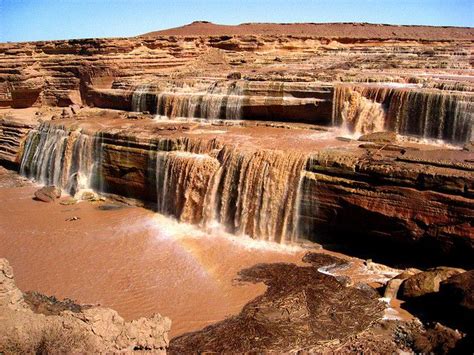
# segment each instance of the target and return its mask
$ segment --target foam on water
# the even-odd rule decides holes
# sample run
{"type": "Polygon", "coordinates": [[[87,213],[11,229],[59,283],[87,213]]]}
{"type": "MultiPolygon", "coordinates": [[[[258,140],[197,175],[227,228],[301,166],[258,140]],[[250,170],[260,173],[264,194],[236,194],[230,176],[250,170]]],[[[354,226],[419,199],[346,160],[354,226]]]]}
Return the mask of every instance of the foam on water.
{"type": "Polygon", "coordinates": [[[417,137],[411,136],[407,136],[399,135],[398,138],[399,141],[404,142],[419,144],[435,146],[442,148],[454,150],[459,150],[461,146],[450,144],[441,139],[434,139],[417,137]]]}
{"type": "Polygon", "coordinates": [[[152,233],[156,241],[161,241],[165,240],[178,242],[185,239],[209,239],[211,242],[217,239],[221,242],[230,243],[241,249],[250,250],[258,250],[282,253],[294,253],[301,252],[305,249],[297,245],[285,244],[279,244],[263,240],[257,240],[244,235],[240,236],[236,236],[225,231],[225,228],[220,224],[216,222],[211,223],[204,228],[186,223],[180,222],[173,218],[158,213],[142,219],[131,224],[129,221],[125,222],[117,228],[130,233],[144,232],[147,231],[152,233]]]}

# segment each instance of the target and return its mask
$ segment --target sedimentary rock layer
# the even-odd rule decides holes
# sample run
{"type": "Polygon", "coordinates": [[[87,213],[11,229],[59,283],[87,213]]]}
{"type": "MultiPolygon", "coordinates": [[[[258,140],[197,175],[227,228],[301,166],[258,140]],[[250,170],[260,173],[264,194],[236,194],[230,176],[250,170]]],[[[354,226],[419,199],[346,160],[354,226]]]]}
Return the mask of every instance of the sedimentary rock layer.
{"type": "Polygon", "coordinates": [[[473,186],[472,176],[474,165],[465,162],[473,158],[471,153],[456,152],[456,156],[463,164],[457,165],[454,159],[445,165],[449,152],[436,151],[426,152],[389,153],[365,152],[361,150],[352,153],[337,151],[319,153],[310,157],[302,183],[302,200],[300,210],[302,234],[310,237],[319,235],[320,241],[324,241],[324,234],[337,235],[344,240],[350,241],[363,235],[372,235],[374,239],[383,238],[397,242],[402,240],[409,245],[425,244],[446,254],[463,255],[466,261],[472,255],[473,241],[473,186]]]}
{"type": "Polygon", "coordinates": [[[435,39],[439,40],[458,39],[464,38],[469,39],[474,35],[474,30],[471,28],[451,27],[417,26],[403,26],[384,24],[355,23],[247,23],[236,25],[221,25],[203,21],[197,21],[188,25],[160,31],[151,32],[143,35],[149,37],[161,35],[181,36],[198,35],[259,35],[263,34],[274,35],[305,35],[317,37],[332,38],[342,38],[365,39],[371,38],[384,39],[405,39],[424,40],[435,39]]]}
{"type": "Polygon", "coordinates": [[[9,119],[0,119],[0,162],[9,165],[17,166],[19,162],[18,160],[20,153],[22,145],[27,134],[34,126],[33,124],[24,123],[9,119]]]}
{"type": "MultiPolygon", "coordinates": [[[[240,78],[250,81],[281,81],[290,82],[373,81],[419,82],[434,85],[442,83],[467,85],[461,70],[471,69],[470,56],[473,40],[472,29],[404,26],[379,26],[359,24],[346,24],[326,26],[307,24],[302,34],[299,26],[279,25],[277,32],[264,30],[270,25],[256,25],[264,29],[245,34],[215,35],[194,30],[185,36],[153,35],[131,38],[91,39],[0,44],[0,106],[24,107],[43,105],[67,106],[72,103],[84,103],[98,94],[92,89],[125,89],[155,81],[209,82],[240,78]],[[306,28],[324,28],[324,31],[308,32],[306,28]]],[[[240,28],[254,28],[246,25],[240,28]]]]}

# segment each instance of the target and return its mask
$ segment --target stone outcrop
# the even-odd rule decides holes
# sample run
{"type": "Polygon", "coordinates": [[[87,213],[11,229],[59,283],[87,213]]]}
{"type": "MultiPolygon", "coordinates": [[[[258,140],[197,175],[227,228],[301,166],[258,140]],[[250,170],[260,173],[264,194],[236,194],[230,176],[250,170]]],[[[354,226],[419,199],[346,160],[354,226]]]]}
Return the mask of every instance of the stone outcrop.
{"type": "Polygon", "coordinates": [[[410,268],[389,280],[385,286],[384,293],[384,297],[390,299],[394,299],[398,298],[398,294],[400,287],[405,280],[412,276],[417,274],[421,272],[421,270],[410,268]]]}
{"type": "Polygon", "coordinates": [[[34,126],[34,124],[19,122],[13,119],[6,117],[8,118],[0,118],[0,162],[9,165],[16,165],[19,163],[18,159],[20,155],[21,149],[27,134],[34,126]]]}
{"type": "Polygon", "coordinates": [[[466,272],[457,274],[445,280],[440,283],[440,293],[444,299],[450,302],[455,304],[463,310],[470,313],[472,318],[474,315],[474,269],[466,272]]]}
{"type": "Polygon", "coordinates": [[[157,353],[165,353],[168,346],[168,333],[171,323],[169,319],[156,314],[150,317],[127,322],[114,311],[106,308],[93,306],[83,307],[76,305],[69,310],[65,310],[53,315],[47,315],[35,312],[24,299],[23,294],[15,285],[12,269],[6,259],[0,259],[0,351],[7,353],[13,352],[21,353],[42,351],[47,352],[115,352],[139,350],[152,350],[157,353]]]}
{"type": "Polygon", "coordinates": [[[409,277],[401,283],[400,298],[405,299],[417,297],[436,292],[438,292],[440,287],[440,283],[450,278],[451,276],[463,273],[466,270],[446,267],[436,267],[409,277]]]}
{"type": "Polygon", "coordinates": [[[61,197],[61,189],[54,186],[46,186],[34,192],[35,199],[44,202],[53,202],[57,199],[61,197]]]}
{"type": "Polygon", "coordinates": [[[419,243],[434,244],[446,254],[466,251],[464,258],[469,261],[473,246],[472,232],[473,204],[472,196],[473,184],[472,178],[471,155],[459,152],[459,160],[452,160],[448,163],[442,159],[443,152],[410,153],[414,157],[418,155],[419,159],[404,159],[402,153],[380,151],[376,153],[361,150],[357,152],[333,151],[313,155],[308,162],[307,171],[304,175],[302,203],[300,210],[302,230],[306,235],[323,237],[325,233],[340,235],[343,240],[350,241],[350,236],[371,235],[377,240],[404,240],[409,245],[415,245],[419,243]],[[432,159],[421,159],[425,155],[432,159]]]}

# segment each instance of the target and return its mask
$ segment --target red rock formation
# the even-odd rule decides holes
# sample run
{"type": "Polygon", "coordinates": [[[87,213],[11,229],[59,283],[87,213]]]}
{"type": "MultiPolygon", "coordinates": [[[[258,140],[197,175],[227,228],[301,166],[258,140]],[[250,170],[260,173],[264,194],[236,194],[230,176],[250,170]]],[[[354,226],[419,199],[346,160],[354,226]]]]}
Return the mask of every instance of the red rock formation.
{"type": "Polygon", "coordinates": [[[168,338],[167,334],[170,329],[171,321],[167,318],[156,314],[151,317],[127,322],[113,310],[94,306],[83,306],[64,303],[67,307],[58,307],[62,302],[58,301],[54,304],[43,307],[41,303],[52,302],[49,297],[39,297],[40,303],[33,307],[26,301],[24,295],[15,285],[12,268],[6,259],[0,259],[0,317],[2,321],[0,325],[0,351],[8,353],[18,353],[44,351],[79,352],[106,352],[131,351],[140,349],[153,350],[158,353],[165,353],[168,345],[168,338]],[[53,310],[59,308],[57,312],[53,310]]]}

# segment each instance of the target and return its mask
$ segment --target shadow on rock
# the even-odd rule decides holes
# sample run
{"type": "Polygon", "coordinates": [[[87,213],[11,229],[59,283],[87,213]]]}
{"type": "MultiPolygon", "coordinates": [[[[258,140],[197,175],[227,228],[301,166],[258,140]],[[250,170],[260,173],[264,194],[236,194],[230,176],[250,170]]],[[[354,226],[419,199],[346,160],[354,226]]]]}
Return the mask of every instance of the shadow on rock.
{"type": "MultiPolygon", "coordinates": [[[[462,331],[466,336],[454,343],[449,352],[454,353],[472,353],[474,350],[474,304],[473,300],[474,288],[474,269],[451,277],[446,280],[441,282],[439,292],[433,292],[420,296],[407,299],[402,306],[404,308],[416,316],[426,324],[434,324],[432,333],[439,337],[445,337],[453,339],[453,336],[445,335],[446,331],[437,331],[436,328],[440,328],[439,323],[452,329],[462,331]]],[[[436,351],[436,349],[427,349],[427,351],[436,351]]],[[[439,343],[445,343],[448,341],[444,340],[439,343]]]]}

